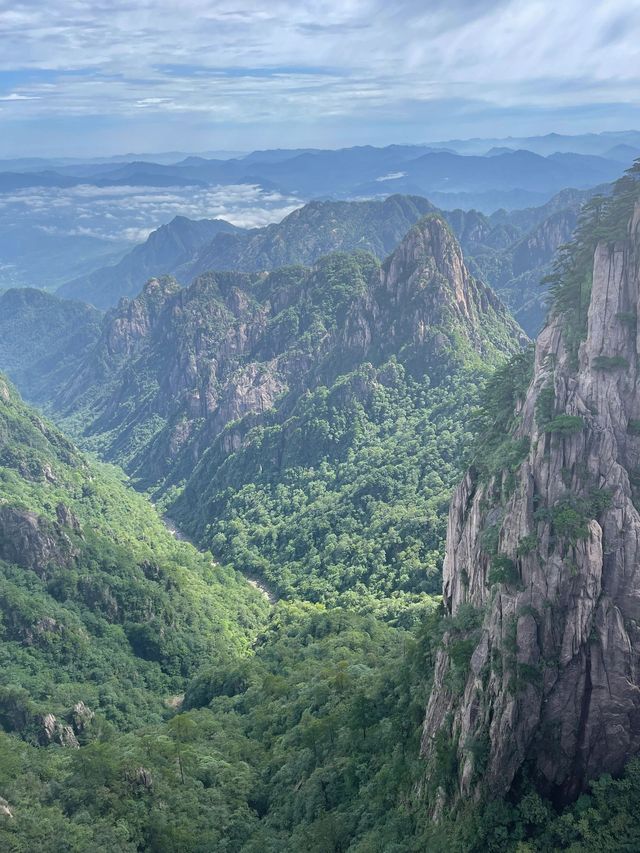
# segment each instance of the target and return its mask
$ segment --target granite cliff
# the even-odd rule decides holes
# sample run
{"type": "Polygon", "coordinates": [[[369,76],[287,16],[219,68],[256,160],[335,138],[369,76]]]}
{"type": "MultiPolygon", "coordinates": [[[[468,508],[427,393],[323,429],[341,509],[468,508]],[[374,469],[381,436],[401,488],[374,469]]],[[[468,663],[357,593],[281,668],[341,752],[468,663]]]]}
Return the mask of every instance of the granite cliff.
{"type": "Polygon", "coordinates": [[[448,802],[505,794],[522,773],[535,780],[540,790],[562,804],[574,798],[601,773],[620,773],[627,759],[640,749],[640,421],[638,309],[640,305],[640,206],[631,202],[639,195],[633,177],[620,184],[615,201],[597,200],[562,270],[550,319],[537,341],[532,373],[522,357],[501,377],[506,394],[494,396],[493,403],[511,398],[514,407],[507,417],[497,405],[492,415],[497,435],[480,441],[484,452],[459,485],[450,508],[443,585],[448,626],[435,668],[435,681],[425,717],[422,751],[433,771],[447,754],[458,768],[452,784],[435,792],[436,813],[448,802]]]}

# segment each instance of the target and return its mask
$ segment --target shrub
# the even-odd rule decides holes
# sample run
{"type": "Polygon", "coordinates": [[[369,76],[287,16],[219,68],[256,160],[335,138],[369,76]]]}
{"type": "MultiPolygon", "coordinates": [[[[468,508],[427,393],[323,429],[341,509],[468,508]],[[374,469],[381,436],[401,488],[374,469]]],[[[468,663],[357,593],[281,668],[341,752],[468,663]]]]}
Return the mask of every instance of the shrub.
{"type": "Polygon", "coordinates": [[[581,431],[584,426],[584,421],[581,417],[573,415],[562,414],[552,419],[544,428],[544,433],[556,433],[565,436],[573,435],[581,431]]]}
{"type": "Polygon", "coordinates": [[[491,525],[483,530],[480,537],[480,543],[483,550],[488,554],[493,556],[497,555],[501,524],[498,523],[491,525]]]}
{"type": "Polygon", "coordinates": [[[568,495],[557,502],[550,510],[544,509],[538,510],[535,515],[537,520],[546,520],[551,521],[555,535],[566,539],[573,544],[582,539],[586,539],[589,533],[588,526],[589,521],[598,516],[611,505],[611,495],[607,490],[595,489],[586,497],[568,495]]]}
{"type": "Polygon", "coordinates": [[[640,436],[640,419],[629,419],[627,426],[627,433],[634,436],[640,436]]]}
{"type": "Polygon", "coordinates": [[[517,556],[525,556],[532,552],[536,548],[538,541],[536,534],[528,534],[520,539],[517,546],[517,556]]]}
{"type": "Polygon", "coordinates": [[[519,578],[519,574],[515,562],[510,558],[504,555],[499,555],[492,560],[488,577],[490,586],[498,583],[513,584],[518,582],[519,578]]]}
{"type": "Polygon", "coordinates": [[[537,424],[542,428],[553,419],[555,404],[555,391],[553,381],[541,389],[536,400],[535,407],[535,416],[537,424]]]}

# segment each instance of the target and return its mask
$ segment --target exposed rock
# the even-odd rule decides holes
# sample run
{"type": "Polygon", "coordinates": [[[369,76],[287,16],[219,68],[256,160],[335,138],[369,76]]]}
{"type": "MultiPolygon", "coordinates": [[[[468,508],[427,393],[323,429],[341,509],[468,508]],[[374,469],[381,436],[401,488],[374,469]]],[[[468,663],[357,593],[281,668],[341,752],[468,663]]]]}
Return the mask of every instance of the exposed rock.
{"type": "Polygon", "coordinates": [[[66,535],[53,524],[35,513],[0,504],[0,558],[36,572],[41,577],[45,577],[50,564],[69,565],[78,553],[66,535]]]}
{"type": "Polygon", "coordinates": [[[39,718],[41,727],[39,737],[39,741],[41,745],[46,746],[53,744],[57,744],[64,747],[79,748],[79,744],[72,726],[58,720],[55,715],[48,713],[39,718]]]}
{"type": "Polygon", "coordinates": [[[14,816],[12,809],[7,800],[0,796],[0,816],[11,818],[15,817],[14,816]]]}
{"type": "Polygon", "coordinates": [[[70,508],[61,501],[56,507],[56,514],[58,522],[61,526],[69,528],[75,532],[81,532],[81,527],[80,522],[70,508]]]}
{"type": "Polygon", "coordinates": [[[554,318],[537,339],[534,375],[521,411],[515,438],[531,437],[530,451],[515,474],[515,486],[505,499],[500,478],[485,482],[472,469],[457,489],[450,510],[443,588],[445,608],[455,618],[465,605],[484,615],[461,694],[453,688],[453,662],[445,645],[437,658],[434,684],[425,719],[421,752],[430,761],[436,761],[438,739],[447,738],[456,749],[460,771],[455,799],[504,794],[526,761],[541,789],[563,803],[576,796],[591,779],[605,772],[620,773],[626,760],[640,749],[640,522],[637,487],[640,468],[640,376],[639,361],[640,343],[635,322],[640,306],[640,207],[636,207],[627,241],[597,246],[586,340],[580,346],[577,369],[568,349],[563,320],[554,318]],[[535,408],[542,392],[553,387],[556,414],[573,416],[572,428],[564,433],[541,425],[535,408]],[[488,576],[493,558],[486,544],[486,531],[494,526],[498,555],[515,574],[496,583],[488,576]]]}
{"type": "Polygon", "coordinates": [[[94,712],[86,706],[84,702],[80,701],[74,705],[70,716],[73,729],[76,734],[80,734],[86,731],[91,724],[95,717],[94,712]]]}

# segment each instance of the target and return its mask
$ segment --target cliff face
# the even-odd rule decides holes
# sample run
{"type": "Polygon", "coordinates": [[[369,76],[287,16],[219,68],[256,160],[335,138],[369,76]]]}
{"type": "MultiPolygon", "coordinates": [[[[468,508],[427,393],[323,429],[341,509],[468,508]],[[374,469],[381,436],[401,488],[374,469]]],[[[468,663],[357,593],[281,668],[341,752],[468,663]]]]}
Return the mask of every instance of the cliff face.
{"type": "Polygon", "coordinates": [[[443,591],[451,626],[437,659],[434,688],[426,711],[422,753],[433,766],[444,743],[457,754],[458,781],[448,795],[454,799],[506,792],[525,763],[541,788],[562,803],[578,794],[588,780],[604,772],[619,773],[626,759],[640,748],[640,456],[640,339],[636,323],[640,299],[640,206],[636,206],[625,241],[599,244],[595,253],[586,339],[580,344],[576,364],[567,340],[566,320],[552,319],[537,340],[533,377],[521,407],[513,440],[529,451],[514,473],[485,478],[470,470],[454,495],[449,517],[443,591]],[[463,644],[470,655],[461,663],[463,644]]]}

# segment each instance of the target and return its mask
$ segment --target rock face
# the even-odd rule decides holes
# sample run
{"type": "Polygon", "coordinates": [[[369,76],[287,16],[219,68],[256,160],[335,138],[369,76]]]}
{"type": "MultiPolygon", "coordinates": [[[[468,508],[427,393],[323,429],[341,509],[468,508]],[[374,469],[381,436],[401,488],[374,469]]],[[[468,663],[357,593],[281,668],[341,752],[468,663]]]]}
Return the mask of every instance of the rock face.
{"type": "Polygon", "coordinates": [[[57,719],[55,715],[49,713],[42,715],[39,739],[39,743],[44,746],[47,746],[54,743],[64,747],[79,748],[79,744],[72,726],[57,719]]]}
{"type": "Polygon", "coordinates": [[[507,485],[507,475],[487,480],[471,469],[456,491],[450,510],[443,590],[445,606],[454,627],[474,612],[480,626],[461,635],[452,627],[436,660],[435,682],[424,721],[422,753],[433,766],[444,743],[456,752],[459,771],[451,799],[497,795],[507,791],[525,763],[542,790],[563,803],[578,795],[589,780],[605,772],[618,773],[630,755],[640,749],[640,459],[640,339],[636,322],[640,303],[640,207],[636,206],[626,240],[613,244],[600,243],[595,253],[587,334],[578,351],[576,366],[562,318],[552,319],[541,334],[536,345],[534,375],[521,408],[515,440],[530,440],[530,450],[507,485]],[[459,663],[459,636],[465,636],[472,652],[467,669],[461,670],[459,663]]]}

